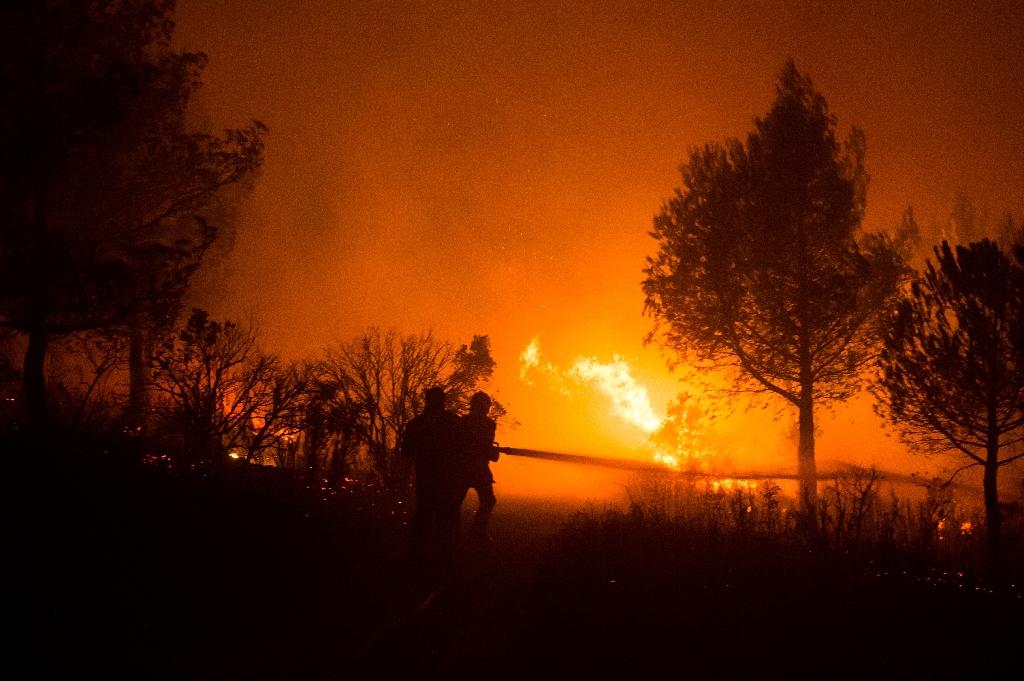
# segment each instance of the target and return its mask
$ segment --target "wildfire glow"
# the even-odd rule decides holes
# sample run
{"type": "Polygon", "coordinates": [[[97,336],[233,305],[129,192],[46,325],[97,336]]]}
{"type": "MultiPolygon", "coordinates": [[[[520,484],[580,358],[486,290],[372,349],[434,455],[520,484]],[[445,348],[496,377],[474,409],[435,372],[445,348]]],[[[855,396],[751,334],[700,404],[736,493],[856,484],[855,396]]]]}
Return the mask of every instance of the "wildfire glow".
{"type": "Polygon", "coordinates": [[[680,459],[678,456],[660,451],[656,451],[653,456],[654,460],[658,463],[665,465],[665,466],[674,470],[681,470],[680,459]]]}
{"type": "Polygon", "coordinates": [[[702,412],[684,395],[670,405],[664,417],[659,417],[652,406],[648,390],[635,379],[629,362],[615,354],[610,362],[601,362],[596,357],[579,356],[569,369],[563,369],[542,359],[539,340],[535,336],[520,354],[520,377],[527,384],[533,384],[533,374],[538,373],[546,376],[552,386],[567,396],[572,396],[571,386],[588,386],[608,398],[611,403],[611,412],[617,419],[642,431],[647,437],[645,446],[650,449],[653,460],[673,470],[709,469],[710,452],[701,446],[699,440],[706,424],[702,412]]]}
{"type": "Polygon", "coordinates": [[[521,365],[519,374],[521,379],[528,384],[532,384],[532,380],[529,377],[530,370],[537,369],[540,365],[540,360],[539,339],[535,336],[519,356],[521,365]]]}
{"type": "Polygon", "coordinates": [[[612,401],[612,414],[622,421],[637,427],[650,435],[661,427],[663,421],[653,411],[647,389],[638,383],[632,375],[631,366],[623,359],[615,355],[611,363],[603,363],[592,357],[579,356],[569,370],[563,370],[548,362],[542,362],[538,336],[534,337],[520,355],[520,378],[528,384],[532,384],[531,374],[535,371],[541,371],[553,381],[561,392],[570,395],[564,384],[567,380],[580,384],[590,385],[612,401]]]}
{"type": "Polygon", "coordinates": [[[584,357],[578,358],[570,370],[570,375],[580,381],[592,384],[602,393],[611,399],[613,404],[613,412],[619,419],[636,426],[648,433],[654,433],[663,423],[655,414],[651,406],[647,389],[639,384],[632,375],[630,365],[616,355],[611,363],[601,363],[594,358],[584,357]]]}
{"type": "Polygon", "coordinates": [[[711,481],[710,486],[713,491],[717,492],[721,490],[728,492],[735,490],[751,490],[756,489],[758,485],[756,481],[743,479],[738,479],[724,478],[711,481]]]}

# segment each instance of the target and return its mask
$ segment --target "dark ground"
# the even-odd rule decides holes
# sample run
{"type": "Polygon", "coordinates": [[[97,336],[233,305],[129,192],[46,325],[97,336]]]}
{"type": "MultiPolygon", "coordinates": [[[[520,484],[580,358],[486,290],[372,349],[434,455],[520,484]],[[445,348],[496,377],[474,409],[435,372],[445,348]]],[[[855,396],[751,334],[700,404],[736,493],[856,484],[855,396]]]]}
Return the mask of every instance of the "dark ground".
{"type": "Polygon", "coordinates": [[[491,546],[484,550],[463,546],[451,573],[425,573],[406,561],[405,506],[370,488],[320,499],[272,474],[254,473],[217,483],[138,466],[60,464],[59,473],[19,472],[14,476],[14,550],[6,557],[13,570],[13,635],[6,678],[255,679],[438,678],[629,678],[653,672],[679,678],[739,678],[753,675],[794,678],[963,678],[1001,661],[1018,670],[1024,609],[1018,595],[993,594],[969,577],[946,579],[926,571],[865,565],[848,557],[765,540],[693,534],[634,515],[594,512],[573,516],[569,506],[499,497],[491,546]]]}

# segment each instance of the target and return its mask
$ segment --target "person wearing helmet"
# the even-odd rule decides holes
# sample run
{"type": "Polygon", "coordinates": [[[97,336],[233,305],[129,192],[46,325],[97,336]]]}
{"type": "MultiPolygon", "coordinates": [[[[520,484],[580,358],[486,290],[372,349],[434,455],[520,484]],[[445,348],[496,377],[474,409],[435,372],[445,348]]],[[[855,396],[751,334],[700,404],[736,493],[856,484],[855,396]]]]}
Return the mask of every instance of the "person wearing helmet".
{"type": "Polygon", "coordinates": [[[464,493],[461,484],[461,467],[458,458],[461,443],[459,418],[445,408],[445,391],[438,386],[426,390],[424,410],[407,424],[402,441],[402,453],[413,459],[415,464],[415,487],[416,505],[412,520],[412,556],[417,559],[446,559],[451,556],[456,536],[459,510],[464,493]]]}
{"type": "Polygon", "coordinates": [[[489,415],[492,400],[485,392],[478,392],[471,397],[469,413],[461,417],[460,423],[462,438],[461,457],[464,474],[464,482],[460,498],[460,508],[470,488],[476,490],[478,505],[470,535],[473,540],[486,543],[490,541],[487,531],[490,517],[496,502],[493,489],[494,479],[489,467],[489,462],[498,460],[498,454],[494,444],[496,423],[489,415]]]}

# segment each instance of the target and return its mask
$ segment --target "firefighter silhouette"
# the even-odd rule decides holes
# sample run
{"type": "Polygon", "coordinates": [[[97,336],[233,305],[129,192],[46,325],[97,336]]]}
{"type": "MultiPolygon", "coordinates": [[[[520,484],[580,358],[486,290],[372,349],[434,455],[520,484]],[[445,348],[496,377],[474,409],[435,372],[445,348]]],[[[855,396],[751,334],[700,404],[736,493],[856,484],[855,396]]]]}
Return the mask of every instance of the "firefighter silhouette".
{"type": "Polygon", "coordinates": [[[425,392],[425,406],[422,413],[413,418],[406,427],[402,443],[402,453],[413,459],[415,464],[415,488],[416,506],[412,521],[412,553],[414,558],[448,558],[452,552],[457,532],[459,511],[465,491],[460,483],[463,478],[459,459],[460,445],[460,418],[445,408],[445,391],[439,387],[432,387],[425,392]]]}
{"type": "Polygon", "coordinates": [[[470,488],[476,490],[478,505],[470,535],[471,539],[485,543],[490,541],[487,531],[491,514],[496,503],[496,499],[493,489],[494,480],[488,463],[498,460],[498,453],[494,443],[496,424],[488,415],[491,405],[491,399],[485,392],[476,392],[471,399],[469,412],[460,419],[461,440],[460,457],[463,470],[463,484],[459,500],[460,508],[470,488]]]}

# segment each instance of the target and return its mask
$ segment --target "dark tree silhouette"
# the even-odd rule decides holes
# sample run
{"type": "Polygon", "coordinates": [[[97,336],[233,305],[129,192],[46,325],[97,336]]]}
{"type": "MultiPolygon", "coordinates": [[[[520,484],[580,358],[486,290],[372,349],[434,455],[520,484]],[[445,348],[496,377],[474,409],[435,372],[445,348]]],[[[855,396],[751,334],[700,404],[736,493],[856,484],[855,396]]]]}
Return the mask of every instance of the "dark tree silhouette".
{"type": "MultiPolygon", "coordinates": [[[[408,471],[397,453],[400,447],[400,437],[409,421],[422,410],[425,390],[434,386],[442,386],[448,396],[448,407],[457,410],[467,406],[472,393],[484,387],[491,377],[495,366],[487,336],[475,336],[470,344],[457,347],[430,334],[406,335],[374,328],[357,338],[328,350],[323,367],[343,403],[358,405],[360,424],[359,431],[376,471],[388,485],[398,486],[406,482],[408,471]]],[[[504,412],[498,405],[499,415],[504,412]]]]}
{"type": "Polygon", "coordinates": [[[259,450],[263,438],[268,437],[285,424],[274,425],[293,409],[302,391],[291,386],[295,381],[280,377],[280,362],[276,357],[260,352],[254,330],[234,323],[210,320],[206,311],[196,309],[175,339],[169,340],[155,355],[154,385],[161,398],[161,410],[169,426],[168,431],[182,435],[187,466],[209,466],[215,471],[221,470],[231,449],[244,450],[253,444],[254,434],[261,438],[256,446],[259,450]]]}
{"type": "MultiPolygon", "coordinates": [[[[1024,269],[1024,221],[1015,228],[1011,249],[1018,267],[1024,269]]],[[[1024,323],[1017,328],[1017,336],[1014,341],[1020,366],[1024,367],[1024,323]]],[[[1024,311],[1021,315],[1024,316],[1024,311]]]]}
{"type": "Polygon", "coordinates": [[[52,403],[49,408],[61,416],[60,422],[72,436],[88,432],[97,432],[116,423],[114,414],[118,414],[124,401],[123,382],[120,377],[127,365],[127,341],[124,337],[100,332],[83,332],[55,341],[48,369],[52,379],[48,389],[52,403]]]}
{"type": "MultiPolygon", "coordinates": [[[[335,484],[340,483],[351,469],[359,446],[364,441],[360,405],[352,401],[323,368],[323,363],[316,363],[309,369],[310,377],[303,405],[300,440],[293,441],[292,451],[297,454],[300,449],[307,481],[311,483],[323,475],[335,484]]],[[[286,450],[280,454],[292,453],[286,450]]]]}
{"type": "MultiPolygon", "coordinates": [[[[47,423],[47,402],[44,369],[49,339],[81,331],[124,326],[137,329],[174,313],[191,276],[217,231],[202,213],[219,189],[237,182],[257,167],[262,157],[262,124],[216,136],[189,129],[185,114],[207,58],[199,53],[176,53],[170,46],[174,2],[167,0],[129,0],[121,2],[77,2],[70,0],[18,0],[4,5],[0,19],[6,29],[0,60],[0,89],[5,100],[0,115],[0,323],[28,337],[23,369],[26,402],[31,422],[39,429],[47,423]]],[[[133,337],[133,378],[146,363],[140,339],[133,337]]]]}
{"type": "Polygon", "coordinates": [[[736,391],[776,394],[798,408],[800,433],[798,454],[801,500],[805,506],[816,498],[814,410],[819,403],[849,398],[858,388],[861,369],[871,360],[877,341],[876,313],[896,289],[904,268],[893,240],[881,234],[860,234],[867,178],[863,166],[864,136],[855,129],[842,149],[835,138],[835,121],[823,98],[789,60],[780,75],[774,105],[766,117],[757,120],[745,143],[736,140],[695,149],[681,169],[683,186],[655,218],[652,235],[659,243],[658,255],[648,259],[643,285],[647,309],[657,323],[648,339],[659,338],[682,359],[708,369],[734,369],[736,391]]]}
{"type": "Polygon", "coordinates": [[[270,358],[271,369],[250,393],[248,400],[253,406],[251,418],[242,424],[241,448],[245,450],[244,464],[263,460],[266,452],[285,449],[300,438],[307,426],[306,411],[308,406],[311,377],[308,368],[297,364],[283,366],[274,358],[270,358]]]}
{"type": "Polygon", "coordinates": [[[879,361],[879,375],[873,390],[878,399],[878,411],[896,426],[907,445],[928,451],[953,451],[970,461],[965,467],[984,467],[984,497],[991,555],[998,565],[1001,554],[1001,519],[997,487],[998,469],[1024,455],[1019,453],[1007,454],[1008,449],[1024,441],[1024,360],[1016,348],[1024,326],[1024,270],[1013,264],[994,242],[986,240],[952,249],[947,241],[935,249],[935,258],[892,312],[879,361]]]}
{"type": "MultiPolygon", "coordinates": [[[[492,378],[496,363],[491,354],[489,337],[485,335],[474,335],[471,343],[459,346],[452,361],[452,369],[443,384],[449,401],[449,408],[459,413],[468,412],[472,395],[486,385],[492,378]]],[[[500,418],[506,414],[504,406],[492,398],[489,415],[494,418],[500,418]]]]}

